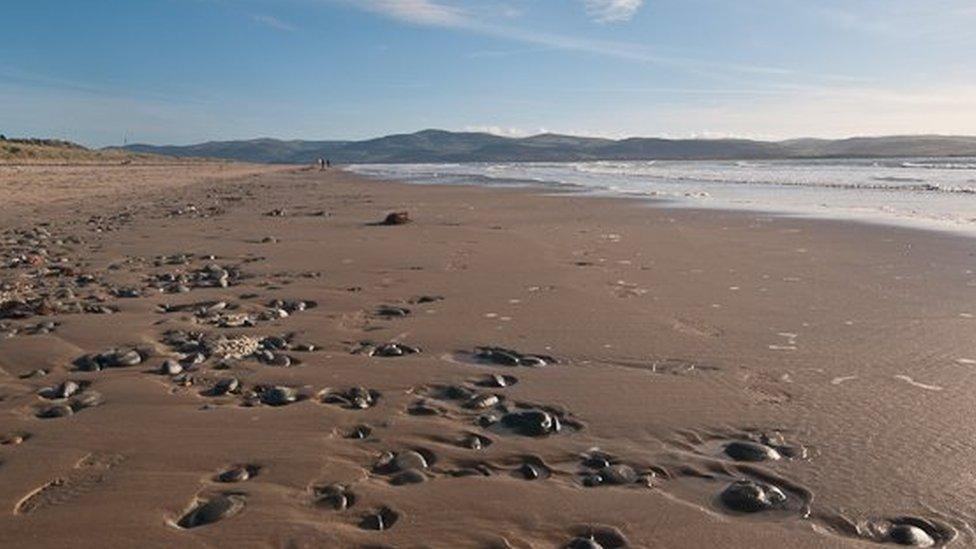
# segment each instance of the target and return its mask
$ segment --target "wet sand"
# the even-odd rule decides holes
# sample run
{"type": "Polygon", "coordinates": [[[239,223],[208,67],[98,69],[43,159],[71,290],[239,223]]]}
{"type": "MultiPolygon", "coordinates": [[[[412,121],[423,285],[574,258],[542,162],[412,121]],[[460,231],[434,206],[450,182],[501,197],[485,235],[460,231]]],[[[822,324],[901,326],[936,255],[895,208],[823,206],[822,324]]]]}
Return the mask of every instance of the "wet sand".
{"type": "Polygon", "coordinates": [[[735,212],[673,210],[634,200],[543,195],[530,190],[416,186],[364,180],[338,171],[287,170],[218,180],[178,171],[152,180],[138,171],[111,176],[91,168],[18,186],[16,207],[0,207],[0,278],[0,531],[0,546],[237,546],[558,547],[592,538],[606,547],[869,547],[901,541],[969,546],[976,543],[975,448],[969,417],[976,402],[975,240],[906,229],[735,212]],[[76,192],[91,183],[106,187],[94,196],[56,201],[66,184],[76,192]],[[374,224],[395,211],[408,211],[412,222],[391,227],[374,224]]]}

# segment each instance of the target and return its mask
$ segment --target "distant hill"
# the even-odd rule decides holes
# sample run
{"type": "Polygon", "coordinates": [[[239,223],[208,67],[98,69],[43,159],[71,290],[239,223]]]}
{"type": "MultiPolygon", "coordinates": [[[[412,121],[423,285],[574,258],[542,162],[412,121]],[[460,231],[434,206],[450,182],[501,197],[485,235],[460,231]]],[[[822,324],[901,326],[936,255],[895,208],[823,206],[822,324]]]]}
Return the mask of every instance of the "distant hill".
{"type": "Polygon", "coordinates": [[[852,157],[976,156],[976,137],[948,136],[904,136],[855,138],[836,140],[802,139],[774,142],[737,139],[690,139],[632,138],[617,140],[549,134],[520,138],[511,138],[483,133],[426,130],[415,133],[393,135],[362,141],[313,141],[264,139],[212,142],[186,146],[159,146],[140,144],[125,146],[128,151],[184,157],[204,157],[270,163],[310,163],[320,156],[338,163],[402,163],[481,162],[691,159],[762,159],[852,157]]]}

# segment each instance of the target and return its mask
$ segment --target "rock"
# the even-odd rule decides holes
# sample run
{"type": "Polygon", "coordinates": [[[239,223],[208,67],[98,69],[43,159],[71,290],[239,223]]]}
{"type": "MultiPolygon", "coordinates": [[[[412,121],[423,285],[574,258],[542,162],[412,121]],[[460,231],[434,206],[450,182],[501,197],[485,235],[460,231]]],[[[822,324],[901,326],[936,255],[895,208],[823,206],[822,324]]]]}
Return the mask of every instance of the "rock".
{"type": "Polygon", "coordinates": [[[505,388],[515,384],[519,381],[513,376],[509,376],[498,374],[491,374],[477,384],[486,387],[505,388]]]}
{"type": "Polygon", "coordinates": [[[489,394],[483,395],[475,395],[465,403],[465,407],[471,409],[487,409],[500,403],[500,399],[497,395],[489,394]]]}
{"type": "Polygon", "coordinates": [[[394,212],[390,213],[385,217],[383,221],[378,224],[388,226],[402,225],[406,224],[410,222],[409,214],[405,210],[400,212],[394,212]]]}
{"type": "Polygon", "coordinates": [[[0,444],[7,445],[18,445],[23,443],[29,435],[19,434],[12,434],[4,436],[1,441],[0,439],[0,444]]]}
{"type": "Polygon", "coordinates": [[[360,425],[355,427],[347,433],[346,438],[357,440],[362,440],[368,438],[372,433],[372,428],[366,425],[360,425]]]}
{"type": "Polygon", "coordinates": [[[512,366],[539,367],[551,364],[556,363],[555,359],[549,356],[543,355],[530,355],[522,354],[516,351],[499,347],[477,347],[474,354],[476,359],[494,364],[512,366]]]}
{"type": "Polygon", "coordinates": [[[353,506],[355,502],[355,496],[350,492],[346,486],[339,484],[333,484],[322,487],[317,487],[313,489],[315,500],[317,504],[329,507],[337,511],[341,511],[353,506]]]}
{"type": "Polygon", "coordinates": [[[529,410],[506,414],[501,420],[503,426],[514,430],[520,434],[527,436],[543,436],[558,432],[561,428],[558,418],[542,410],[529,410]]]}
{"type": "Polygon", "coordinates": [[[518,475],[527,480],[534,480],[544,477],[544,470],[538,466],[530,463],[523,463],[517,470],[518,475]]]}
{"type": "Polygon", "coordinates": [[[492,444],[492,440],[477,434],[469,433],[459,441],[460,446],[473,450],[480,450],[492,444]]]}
{"type": "Polygon", "coordinates": [[[781,459],[779,452],[769,446],[749,441],[734,441],[727,444],[724,449],[724,453],[733,459],[740,461],[758,462],[763,461],[772,461],[781,459]]]}
{"type": "Polygon", "coordinates": [[[622,485],[633,484],[637,482],[638,476],[635,470],[630,466],[623,464],[617,464],[602,468],[599,472],[599,474],[605,484],[616,485],[622,485]]]}
{"type": "Polygon", "coordinates": [[[376,347],[370,354],[370,356],[389,357],[397,357],[406,355],[419,353],[420,349],[399,343],[387,343],[376,347]]]}
{"type": "Polygon", "coordinates": [[[95,391],[89,391],[78,395],[71,400],[70,405],[75,412],[77,412],[85,408],[97,406],[102,403],[102,398],[101,394],[95,391]]]}
{"type": "Polygon", "coordinates": [[[399,473],[394,476],[390,479],[391,484],[398,486],[410,484],[418,484],[426,481],[427,477],[419,470],[415,469],[410,469],[399,473]]]}
{"type": "Polygon", "coordinates": [[[131,349],[117,349],[99,355],[96,360],[104,367],[121,367],[139,365],[142,361],[142,356],[138,351],[131,349]]]}
{"type": "Polygon", "coordinates": [[[278,353],[280,354],[274,354],[271,359],[267,361],[268,365],[279,367],[287,367],[291,366],[292,362],[291,358],[284,354],[278,353]]]}
{"type": "Polygon", "coordinates": [[[390,318],[400,318],[408,316],[411,312],[410,309],[397,306],[385,305],[381,305],[376,310],[375,315],[390,318]]]}
{"type": "Polygon", "coordinates": [[[217,478],[219,482],[230,483],[234,483],[246,481],[250,479],[252,475],[252,467],[246,466],[235,466],[219,474],[217,478]]]}
{"type": "Polygon", "coordinates": [[[213,497],[207,501],[199,503],[178,521],[178,526],[185,529],[194,528],[214,523],[220,520],[228,518],[240,512],[244,506],[244,496],[234,494],[226,495],[222,494],[213,497]]]}
{"type": "Polygon", "coordinates": [[[407,410],[408,414],[419,416],[431,416],[440,415],[444,412],[436,406],[432,405],[425,400],[418,400],[410,405],[407,410]]]}
{"type": "Polygon", "coordinates": [[[38,411],[37,418],[48,419],[66,417],[73,415],[74,411],[72,407],[66,404],[58,404],[53,406],[45,407],[38,411]]]}
{"type": "Polygon", "coordinates": [[[260,392],[260,398],[262,403],[272,406],[282,406],[298,401],[298,394],[296,390],[289,387],[279,386],[274,386],[265,389],[260,392]]]}
{"type": "Polygon", "coordinates": [[[398,452],[392,462],[394,469],[398,471],[404,471],[414,469],[424,470],[429,466],[425,457],[417,451],[410,450],[408,451],[398,452]]]}
{"type": "Polygon", "coordinates": [[[592,538],[577,537],[573,539],[566,545],[566,549],[604,549],[604,547],[592,538]]]}
{"type": "Polygon", "coordinates": [[[238,389],[240,385],[238,378],[223,378],[218,380],[211,391],[211,395],[217,396],[224,395],[228,393],[232,393],[238,389]]]}
{"type": "Polygon", "coordinates": [[[379,393],[362,387],[354,387],[344,392],[330,392],[325,394],[322,399],[323,403],[339,405],[348,409],[359,410],[368,408],[374,405],[377,398],[379,398],[379,393]]]}
{"type": "Polygon", "coordinates": [[[399,518],[399,514],[386,506],[365,516],[360,522],[360,528],[368,530],[374,530],[381,531],[389,529],[396,523],[399,518]]]}
{"type": "Polygon", "coordinates": [[[567,547],[583,549],[603,548],[610,549],[618,549],[630,546],[629,542],[619,529],[610,526],[596,525],[585,525],[585,526],[574,528],[572,534],[576,536],[567,547]],[[581,545],[570,545],[575,542],[581,545]]]}
{"type": "Polygon", "coordinates": [[[50,399],[66,399],[77,393],[81,388],[79,384],[74,381],[68,380],[56,386],[48,388],[41,391],[41,395],[50,399]]]}
{"type": "Polygon", "coordinates": [[[171,376],[178,375],[183,372],[183,367],[176,361],[172,359],[166,359],[160,367],[159,373],[163,375],[167,375],[171,376]]]}
{"type": "Polygon", "coordinates": [[[935,540],[928,532],[917,526],[909,524],[897,524],[892,526],[888,532],[888,537],[892,542],[900,545],[918,547],[930,547],[935,545],[935,540]]]}
{"type": "Polygon", "coordinates": [[[786,502],[786,495],[778,488],[769,484],[748,480],[738,480],[729,485],[721,494],[721,500],[726,506],[735,511],[751,513],[763,511],[777,507],[786,502]]]}

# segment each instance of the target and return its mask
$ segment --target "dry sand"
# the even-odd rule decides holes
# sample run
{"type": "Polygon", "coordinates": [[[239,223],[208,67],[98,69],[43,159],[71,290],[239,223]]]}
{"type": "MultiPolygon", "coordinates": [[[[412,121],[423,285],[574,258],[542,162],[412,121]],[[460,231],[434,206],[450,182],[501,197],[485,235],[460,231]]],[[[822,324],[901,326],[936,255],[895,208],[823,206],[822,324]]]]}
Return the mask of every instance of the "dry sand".
{"type": "MultiPolygon", "coordinates": [[[[538,194],[528,190],[412,186],[363,180],[337,171],[294,170],[218,180],[189,168],[152,173],[140,168],[79,168],[74,172],[0,176],[3,306],[0,346],[0,539],[0,546],[284,547],[561,547],[589,533],[606,547],[871,547],[914,537],[966,547],[976,543],[971,411],[976,404],[973,240],[905,229],[712,211],[672,210],[637,201],[538,194]],[[774,486],[770,510],[735,513],[720,498],[727,485],[743,479],[774,486]],[[553,358],[543,365],[487,365],[471,354],[486,344],[553,358]],[[779,460],[739,462],[724,451],[738,440],[779,460]],[[370,343],[416,346],[421,352],[398,357],[369,356],[370,343]],[[397,227],[369,224],[404,209],[414,221],[397,227]],[[166,358],[182,362],[183,375],[157,373],[166,358]],[[502,388],[480,386],[494,373],[518,383],[502,388]],[[384,304],[410,310],[402,318],[379,315],[384,304]],[[347,438],[359,425],[371,429],[364,439],[347,438]],[[237,467],[236,482],[220,482],[219,475],[237,467]],[[218,395],[230,377],[239,380],[238,388],[218,395]],[[387,451],[399,453],[396,464],[383,463],[387,451]]],[[[238,165],[222,175],[254,173],[238,165]]]]}

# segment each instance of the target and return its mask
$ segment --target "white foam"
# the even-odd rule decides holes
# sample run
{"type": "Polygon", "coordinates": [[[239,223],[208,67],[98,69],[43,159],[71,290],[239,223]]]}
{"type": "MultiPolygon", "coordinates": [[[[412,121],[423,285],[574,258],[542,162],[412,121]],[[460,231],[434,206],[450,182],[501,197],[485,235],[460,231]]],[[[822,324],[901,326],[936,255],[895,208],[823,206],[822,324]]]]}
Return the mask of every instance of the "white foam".
{"type": "Polygon", "coordinates": [[[676,204],[700,207],[761,209],[795,214],[902,223],[976,234],[976,159],[903,158],[875,160],[846,159],[754,161],[631,161],[500,163],[357,165],[349,167],[352,171],[368,176],[403,180],[409,182],[490,185],[539,185],[576,188],[600,194],[664,197],[676,204]]]}

